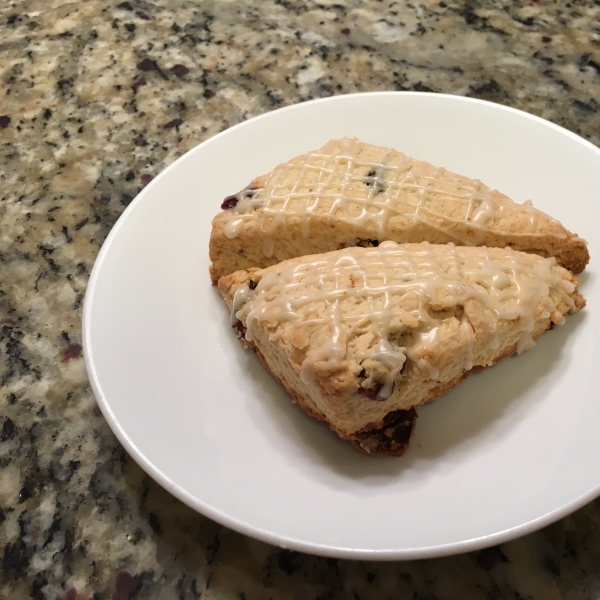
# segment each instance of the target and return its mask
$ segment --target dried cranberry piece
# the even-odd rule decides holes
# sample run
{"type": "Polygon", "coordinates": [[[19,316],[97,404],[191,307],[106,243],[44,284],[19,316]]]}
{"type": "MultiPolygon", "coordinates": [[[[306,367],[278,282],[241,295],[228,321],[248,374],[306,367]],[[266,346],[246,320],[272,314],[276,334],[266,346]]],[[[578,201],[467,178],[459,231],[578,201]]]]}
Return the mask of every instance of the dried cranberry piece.
{"type": "Polygon", "coordinates": [[[258,282],[254,281],[255,280],[250,280],[248,284],[250,290],[253,290],[257,288],[258,282]]]}
{"type": "Polygon", "coordinates": [[[377,240],[369,239],[357,239],[356,244],[356,246],[365,248],[370,247],[376,247],[381,243],[377,240]]]}
{"type": "Polygon", "coordinates": [[[416,409],[412,408],[408,410],[399,410],[389,413],[384,419],[381,428],[368,431],[364,431],[356,434],[357,441],[364,448],[363,443],[368,442],[368,448],[371,453],[387,454],[401,454],[408,446],[410,438],[414,429],[417,416],[416,409]]]}
{"type": "Polygon", "coordinates": [[[385,432],[390,439],[399,444],[404,444],[408,442],[412,433],[417,416],[416,410],[412,407],[411,409],[394,411],[385,416],[383,423],[385,432]]]}
{"type": "Polygon", "coordinates": [[[238,203],[239,199],[238,199],[237,195],[232,195],[225,198],[221,205],[221,209],[224,210],[230,209],[235,207],[238,203]]]}
{"type": "Polygon", "coordinates": [[[246,331],[246,329],[242,322],[238,320],[232,327],[236,330],[237,336],[238,339],[241,340],[245,339],[246,331]]]}
{"type": "Polygon", "coordinates": [[[383,386],[383,385],[379,384],[374,387],[370,388],[359,388],[359,394],[367,397],[368,399],[378,401],[382,401],[386,400],[377,397],[383,386]]]}
{"type": "Polygon", "coordinates": [[[409,440],[412,432],[413,424],[411,419],[410,421],[401,423],[397,425],[392,434],[391,439],[395,442],[399,444],[406,444],[409,440]]]}

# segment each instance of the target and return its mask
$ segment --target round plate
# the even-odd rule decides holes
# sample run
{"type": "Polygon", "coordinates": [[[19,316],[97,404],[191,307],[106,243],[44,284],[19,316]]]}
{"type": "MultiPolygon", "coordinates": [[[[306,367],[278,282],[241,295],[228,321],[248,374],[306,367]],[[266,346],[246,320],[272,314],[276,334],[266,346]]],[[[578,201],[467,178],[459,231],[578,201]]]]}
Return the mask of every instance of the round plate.
{"type": "Polygon", "coordinates": [[[571,512],[600,494],[600,401],[598,281],[600,150],[572,133],[527,113],[481,101],[444,95],[390,92],[335,97],[288,107],[242,123],[199,145],[164,171],[127,208],[104,243],[91,276],[84,308],[84,351],[91,383],[103,414],[123,445],[139,464],[167,490],[198,511],[231,528],[273,544],[315,554],[360,559],[407,559],[445,555],[495,544],[535,530],[571,512]],[[409,450],[402,458],[363,456],[297,407],[250,351],[245,351],[230,326],[227,308],[208,276],[208,243],[212,217],[218,212],[221,201],[279,163],[345,135],[386,146],[480,180],[521,202],[528,199],[589,241],[592,263],[580,279],[589,306],[543,337],[533,349],[470,378],[441,399],[420,409],[418,425],[409,450]]]}

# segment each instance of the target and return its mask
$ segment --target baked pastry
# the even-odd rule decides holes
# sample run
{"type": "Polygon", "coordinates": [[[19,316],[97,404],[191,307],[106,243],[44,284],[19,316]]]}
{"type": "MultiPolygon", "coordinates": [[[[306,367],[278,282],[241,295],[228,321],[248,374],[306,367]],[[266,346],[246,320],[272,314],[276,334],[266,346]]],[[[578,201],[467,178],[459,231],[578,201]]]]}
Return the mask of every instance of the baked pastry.
{"type": "Polygon", "coordinates": [[[579,310],[586,303],[577,292],[578,279],[550,258],[499,248],[420,244],[400,245],[387,241],[374,248],[353,247],[329,253],[296,258],[265,269],[242,270],[219,279],[218,286],[232,312],[232,323],[245,343],[255,349],[262,362],[308,414],[328,422],[332,429],[360,450],[373,454],[401,455],[406,449],[416,420],[415,407],[435,399],[459,383],[469,372],[492,365],[505,357],[530,348],[543,332],[564,320],[565,315],[579,310]]]}
{"type": "Polygon", "coordinates": [[[482,183],[406,156],[397,151],[364,143],[352,137],[331,141],[319,150],[305,154],[277,167],[270,173],[257,178],[244,190],[223,200],[222,211],[213,219],[209,251],[212,264],[209,271],[214,285],[221,276],[250,267],[264,268],[293,257],[326,252],[350,246],[375,246],[381,241],[447,243],[471,246],[506,247],[556,258],[559,264],[577,273],[583,270],[589,259],[586,242],[567,230],[557,221],[532,206],[530,202],[518,204],[482,183]]]}

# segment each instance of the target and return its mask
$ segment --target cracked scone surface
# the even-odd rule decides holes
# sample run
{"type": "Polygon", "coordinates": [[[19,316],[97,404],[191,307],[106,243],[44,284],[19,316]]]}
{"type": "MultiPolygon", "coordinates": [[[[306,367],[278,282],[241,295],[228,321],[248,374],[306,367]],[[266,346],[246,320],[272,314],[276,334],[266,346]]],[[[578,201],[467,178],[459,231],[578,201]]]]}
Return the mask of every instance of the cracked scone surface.
{"type": "Polygon", "coordinates": [[[513,353],[529,349],[543,332],[586,304],[577,291],[578,279],[551,259],[507,249],[385,242],[374,248],[349,248],[320,255],[292,259],[269,268],[240,271],[220,279],[218,286],[232,312],[232,323],[246,343],[254,347],[265,365],[309,414],[328,422],[332,429],[360,449],[372,453],[400,454],[406,449],[416,416],[413,408],[434,399],[460,382],[472,370],[486,367],[513,353]]]}
{"type": "Polygon", "coordinates": [[[244,190],[224,200],[221,212],[213,220],[209,252],[212,263],[210,270],[214,284],[221,276],[250,267],[263,268],[294,257],[326,252],[349,246],[373,246],[386,239],[402,243],[428,242],[443,244],[450,242],[470,246],[511,247],[517,250],[556,257],[559,264],[577,273],[583,270],[589,259],[586,242],[566,229],[556,220],[527,203],[519,204],[480,182],[412,158],[392,149],[364,143],[352,137],[329,141],[323,148],[298,157],[278,166],[270,173],[257,178],[244,190]]]}

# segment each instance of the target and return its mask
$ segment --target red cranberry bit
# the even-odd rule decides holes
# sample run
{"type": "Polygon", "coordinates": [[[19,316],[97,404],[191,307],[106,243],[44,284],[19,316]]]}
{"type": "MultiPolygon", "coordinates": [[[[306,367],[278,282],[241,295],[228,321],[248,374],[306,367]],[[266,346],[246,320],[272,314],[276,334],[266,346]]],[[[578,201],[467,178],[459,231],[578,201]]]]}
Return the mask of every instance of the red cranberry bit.
{"type": "Polygon", "coordinates": [[[239,200],[238,199],[237,195],[232,195],[225,198],[221,205],[221,209],[223,210],[227,210],[233,208],[237,205],[239,200]]]}
{"type": "Polygon", "coordinates": [[[253,290],[257,288],[258,282],[254,281],[255,280],[250,280],[248,284],[250,290],[253,290]]]}
{"type": "Polygon", "coordinates": [[[408,443],[413,429],[413,420],[408,420],[400,422],[396,425],[391,437],[393,441],[401,445],[408,443]]]}
{"type": "Polygon", "coordinates": [[[233,327],[236,331],[238,340],[244,340],[245,338],[246,333],[246,329],[242,322],[238,320],[233,326],[233,327]]]}
{"type": "Polygon", "coordinates": [[[376,247],[380,244],[378,240],[368,239],[357,239],[356,244],[356,246],[365,248],[370,247],[376,247]]]}
{"type": "Polygon", "coordinates": [[[371,451],[382,454],[393,453],[397,455],[399,451],[404,451],[408,446],[411,435],[414,429],[417,414],[414,408],[407,410],[399,410],[391,412],[385,417],[381,428],[364,432],[357,434],[358,439],[367,440],[371,451]]]}
{"type": "MultiPolygon", "coordinates": [[[[391,412],[384,418],[382,430],[392,428],[391,439],[399,443],[407,443],[418,415],[414,407],[407,410],[399,410],[391,412]]],[[[389,436],[389,430],[387,433],[389,436]]]]}
{"type": "Polygon", "coordinates": [[[367,397],[368,399],[376,401],[383,401],[386,399],[379,398],[378,395],[383,387],[383,385],[379,384],[374,387],[370,388],[359,388],[359,394],[367,397]]]}
{"type": "Polygon", "coordinates": [[[412,421],[416,420],[418,415],[416,409],[412,406],[410,409],[402,411],[404,414],[404,418],[408,420],[412,421]]]}

